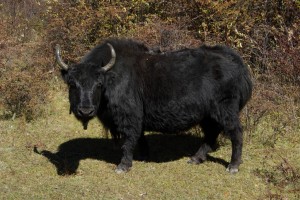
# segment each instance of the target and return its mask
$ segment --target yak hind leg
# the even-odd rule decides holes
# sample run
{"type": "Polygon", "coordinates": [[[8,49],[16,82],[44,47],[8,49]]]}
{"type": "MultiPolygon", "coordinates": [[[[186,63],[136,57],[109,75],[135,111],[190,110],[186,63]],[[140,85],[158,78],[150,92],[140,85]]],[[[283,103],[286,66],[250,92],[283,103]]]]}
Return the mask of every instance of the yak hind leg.
{"type": "Polygon", "coordinates": [[[224,134],[230,138],[232,146],[232,152],[230,164],[228,165],[227,170],[229,173],[234,174],[238,172],[239,171],[239,167],[242,161],[241,159],[242,153],[243,139],[243,135],[242,128],[239,117],[239,112],[238,101],[230,100],[222,102],[224,106],[220,107],[220,112],[219,121],[221,124],[223,128],[224,132],[224,134]]]}
{"type": "Polygon", "coordinates": [[[241,126],[240,121],[238,117],[236,117],[236,119],[234,123],[232,123],[232,125],[227,128],[225,126],[225,131],[224,129],[225,134],[229,136],[231,140],[232,146],[232,152],[230,164],[228,165],[227,170],[229,173],[234,174],[238,172],[239,170],[239,166],[242,162],[241,157],[242,153],[243,139],[243,135],[241,126]]]}
{"type": "Polygon", "coordinates": [[[207,154],[215,150],[218,136],[222,130],[221,126],[214,120],[210,118],[204,118],[200,124],[204,133],[204,141],[202,145],[201,145],[199,149],[194,156],[192,156],[188,163],[193,164],[199,164],[204,162],[207,158],[207,154]]]}

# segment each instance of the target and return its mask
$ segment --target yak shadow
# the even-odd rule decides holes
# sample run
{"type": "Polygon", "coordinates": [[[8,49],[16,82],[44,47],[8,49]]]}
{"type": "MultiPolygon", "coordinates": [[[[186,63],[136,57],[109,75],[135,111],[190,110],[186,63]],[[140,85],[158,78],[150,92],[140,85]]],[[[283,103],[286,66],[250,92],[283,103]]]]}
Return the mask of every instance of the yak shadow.
{"type": "MultiPolygon", "coordinates": [[[[116,148],[115,140],[102,138],[76,138],[63,143],[58,147],[58,151],[54,153],[46,150],[39,151],[35,146],[34,148],[34,152],[42,155],[48,159],[57,169],[58,175],[66,175],[75,174],[78,168],[80,160],[91,159],[99,160],[118,165],[117,164],[121,161],[122,152],[120,147],[116,148]]],[[[189,157],[195,154],[203,140],[201,138],[191,135],[172,135],[152,134],[145,136],[149,144],[150,158],[146,161],[160,163],[177,160],[183,157],[189,157]]],[[[208,156],[208,161],[218,163],[226,167],[229,164],[225,160],[208,156]]],[[[138,148],[134,154],[134,155],[138,155],[138,148]]]]}

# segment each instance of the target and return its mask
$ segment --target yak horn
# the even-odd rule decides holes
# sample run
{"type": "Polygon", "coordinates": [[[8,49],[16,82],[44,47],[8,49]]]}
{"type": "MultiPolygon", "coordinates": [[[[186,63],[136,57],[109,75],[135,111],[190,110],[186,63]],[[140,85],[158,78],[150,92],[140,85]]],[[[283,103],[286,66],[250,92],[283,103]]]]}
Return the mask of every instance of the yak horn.
{"type": "Polygon", "coordinates": [[[112,59],[111,57],[111,60],[109,61],[110,62],[101,68],[105,71],[106,71],[110,70],[115,63],[116,59],[116,53],[113,47],[110,43],[108,43],[106,44],[110,47],[112,59]]]}
{"type": "Polygon", "coordinates": [[[68,65],[65,63],[63,61],[61,57],[61,50],[59,45],[58,44],[55,46],[55,50],[56,60],[60,67],[62,67],[64,70],[68,70],[68,65]]]}

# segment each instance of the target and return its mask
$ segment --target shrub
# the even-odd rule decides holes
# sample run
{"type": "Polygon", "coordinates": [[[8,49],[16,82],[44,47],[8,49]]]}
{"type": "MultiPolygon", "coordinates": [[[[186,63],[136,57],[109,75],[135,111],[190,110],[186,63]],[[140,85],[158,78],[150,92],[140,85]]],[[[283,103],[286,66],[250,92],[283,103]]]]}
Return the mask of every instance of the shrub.
{"type": "Polygon", "coordinates": [[[50,62],[45,55],[45,50],[39,49],[39,37],[42,33],[41,32],[43,24],[41,17],[45,7],[45,1],[35,0],[20,0],[16,1],[4,0],[0,4],[0,27],[1,25],[0,34],[0,102],[2,118],[12,118],[24,116],[28,122],[38,117],[43,113],[44,105],[47,101],[47,97],[48,87],[46,87],[48,78],[44,75],[49,71],[50,62]],[[45,61],[48,61],[47,65],[45,61]]]}
{"type": "Polygon", "coordinates": [[[30,71],[25,69],[13,68],[13,69],[5,72],[2,79],[1,84],[0,91],[2,95],[2,103],[5,109],[4,114],[4,118],[13,118],[21,116],[25,117],[27,121],[33,120],[40,116],[44,110],[44,106],[47,101],[47,90],[48,92],[47,84],[44,80],[44,76],[40,70],[30,71]]]}
{"type": "MultiPolygon", "coordinates": [[[[56,43],[61,44],[65,62],[77,62],[82,55],[105,38],[112,37],[132,37],[145,43],[150,47],[159,47],[161,51],[174,50],[189,47],[195,47],[202,43],[211,44],[226,44],[238,50],[253,73],[255,81],[261,85],[267,86],[272,83],[278,83],[280,88],[285,84],[296,85],[300,83],[300,58],[299,54],[300,48],[299,40],[300,30],[298,25],[300,21],[299,15],[300,11],[299,0],[295,1],[286,0],[246,1],[240,0],[218,1],[208,0],[204,1],[194,0],[163,1],[153,0],[148,1],[140,0],[111,1],[101,0],[60,0],[56,1],[30,0],[13,1],[5,0],[0,3],[1,28],[0,33],[0,58],[9,61],[0,62],[3,82],[0,88],[10,88],[18,91],[19,96],[24,91],[39,91],[39,89],[26,90],[21,88],[21,80],[25,85],[41,80],[41,91],[47,90],[43,86],[45,79],[31,74],[37,66],[41,75],[53,70],[54,59],[53,54],[53,48],[56,43]],[[8,41],[15,43],[36,42],[30,53],[24,52],[29,55],[35,55],[32,60],[25,60],[19,64],[27,67],[10,66],[9,54],[21,53],[17,49],[6,54],[4,59],[2,53],[7,45],[12,46],[8,41]],[[8,78],[11,73],[17,74],[13,79],[8,78]],[[14,87],[13,83],[19,85],[14,87]]],[[[27,105],[29,97],[16,98],[12,101],[6,93],[1,101],[8,105],[9,113],[21,115],[21,105],[27,105]],[[13,102],[18,104],[12,106],[13,102]]],[[[250,116],[254,112],[259,120],[269,106],[265,104],[263,109],[250,110],[250,116]]],[[[45,97],[41,97],[41,102],[45,101],[45,97]]],[[[36,95],[25,94],[32,97],[36,95]]]]}

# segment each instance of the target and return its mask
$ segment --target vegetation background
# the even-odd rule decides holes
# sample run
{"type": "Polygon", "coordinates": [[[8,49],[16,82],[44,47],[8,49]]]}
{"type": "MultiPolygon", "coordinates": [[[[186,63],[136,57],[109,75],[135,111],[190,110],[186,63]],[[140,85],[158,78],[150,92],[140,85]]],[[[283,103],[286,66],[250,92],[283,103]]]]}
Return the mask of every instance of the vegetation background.
{"type": "Polygon", "coordinates": [[[300,199],[300,46],[300,0],[294,0],[159,0],[114,0],[1,0],[0,7],[0,199],[72,199],[76,198],[85,199],[186,199],[300,199]],[[181,135],[171,135],[165,136],[149,132],[147,136],[151,146],[151,154],[154,158],[149,163],[135,162],[132,171],[124,175],[115,175],[113,169],[120,153],[114,149],[109,136],[95,120],[88,131],[84,131],[72,116],[68,115],[67,89],[60,78],[58,67],[55,63],[53,49],[55,44],[61,44],[66,62],[71,63],[75,62],[91,48],[108,37],[132,38],[143,42],[152,48],[159,48],[161,52],[196,47],[202,44],[226,44],[240,53],[251,71],[254,83],[254,91],[252,99],[241,115],[245,133],[244,162],[238,175],[232,176],[225,172],[225,166],[228,162],[231,149],[230,142],[225,138],[219,137],[220,149],[211,154],[210,162],[197,166],[186,165],[187,158],[195,152],[201,141],[201,130],[198,126],[181,135]],[[35,147],[45,150],[42,157],[34,152],[35,147]]]}

